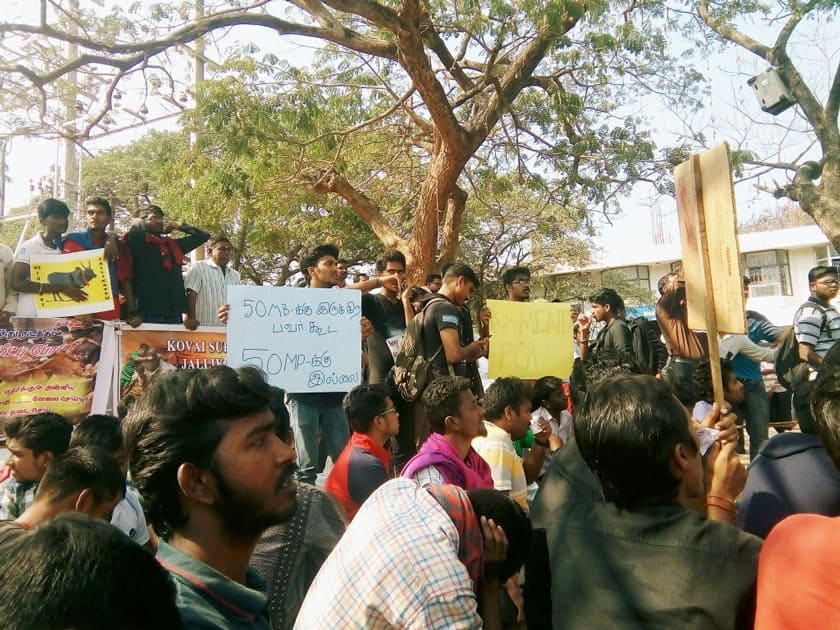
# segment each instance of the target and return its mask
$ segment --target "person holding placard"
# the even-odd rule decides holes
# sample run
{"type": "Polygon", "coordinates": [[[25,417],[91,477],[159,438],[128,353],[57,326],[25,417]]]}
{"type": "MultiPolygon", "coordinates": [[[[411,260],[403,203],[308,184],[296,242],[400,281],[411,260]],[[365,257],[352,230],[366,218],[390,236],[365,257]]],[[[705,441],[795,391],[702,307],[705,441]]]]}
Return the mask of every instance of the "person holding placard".
{"type": "Polygon", "coordinates": [[[117,257],[117,244],[115,234],[106,232],[113,219],[113,211],[109,201],[102,197],[91,197],[86,200],[85,218],[87,229],[83,231],[69,233],[64,236],[61,247],[63,253],[71,253],[101,249],[105,249],[105,255],[109,274],[113,306],[111,310],[93,314],[93,318],[105,320],[116,320],[120,318],[119,285],[117,257]]]}
{"type": "Polygon", "coordinates": [[[61,235],[67,230],[70,211],[66,203],[50,198],[41,202],[36,210],[43,229],[32,238],[22,243],[18,249],[12,274],[11,288],[19,293],[15,316],[20,317],[37,317],[35,294],[52,293],[63,293],[76,302],[81,302],[87,299],[87,293],[73,284],[56,285],[31,281],[30,264],[32,256],[43,255],[58,255],[62,253],[60,247],[61,235]]]}
{"type": "MultiPolygon", "coordinates": [[[[315,484],[318,472],[319,451],[318,440],[319,432],[323,434],[327,453],[333,462],[337,461],[350,436],[348,425],[342,406],[345,391],[323,393],[288,393],[288,403],[297,454],[298,480],[308,483],[315,484]]],[[[335,288],[338,278],[337,262],[338,258],[338,248],[331,244],[323,244],[314,248],[301,259],[300,267],[306,277],[309,288],[335,288]]]]}

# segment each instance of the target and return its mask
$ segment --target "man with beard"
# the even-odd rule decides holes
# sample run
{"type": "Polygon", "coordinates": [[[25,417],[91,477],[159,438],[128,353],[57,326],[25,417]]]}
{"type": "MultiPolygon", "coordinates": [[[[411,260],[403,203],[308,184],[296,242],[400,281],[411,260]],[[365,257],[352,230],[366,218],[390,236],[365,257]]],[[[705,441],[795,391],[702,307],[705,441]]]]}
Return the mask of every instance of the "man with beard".
{"type": "Polygon", "coordinates": [[[270,388],[256,368],[217,366],[206,369],[190,369],[161,375],[137,401],[126,418],[125,437],[132,477],[145,502],[147,515],[160,539],[157,557],[173,578],[177,594],[176,599],[185,628],[270,628],[264,584],[248,563],[261,532],[292,517],[296,507],[294,450],[275,435],[270,388]]]}

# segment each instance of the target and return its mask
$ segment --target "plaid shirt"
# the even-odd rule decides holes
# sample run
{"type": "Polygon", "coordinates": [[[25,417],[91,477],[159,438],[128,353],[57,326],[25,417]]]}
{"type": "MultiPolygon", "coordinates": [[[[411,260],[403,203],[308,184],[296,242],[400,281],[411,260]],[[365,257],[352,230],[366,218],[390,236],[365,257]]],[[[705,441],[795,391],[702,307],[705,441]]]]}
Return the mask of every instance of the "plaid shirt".
{"type": "Polygon", "coordinates": [[[315,579],[301,607],[294,627],[302,630],[348,628],[382,629],[396,627],[407,629],[470,629],[482,627],[473,584],[464,565],[458,558],[459,537],[452,520],[433,496],[411,479],[399,478],[384,484],[367,499],[315,579]]]}
{"type": "Polygon", "coordinates": [[[38,481],[20,482],[10,477],[0,484],[0,520],[13,520],[17,518],[32,505],[38,485],[38,481]]]}

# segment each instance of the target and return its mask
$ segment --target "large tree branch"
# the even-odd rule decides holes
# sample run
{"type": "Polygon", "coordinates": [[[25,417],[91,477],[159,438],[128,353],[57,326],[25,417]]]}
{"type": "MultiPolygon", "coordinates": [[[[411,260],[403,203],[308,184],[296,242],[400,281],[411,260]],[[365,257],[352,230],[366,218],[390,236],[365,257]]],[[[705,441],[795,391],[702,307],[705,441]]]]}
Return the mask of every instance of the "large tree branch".
{"type": "MultiPolygon", "coordinates": [[[[75,43],[84,48],[114,55],[128,55],[122,59],[113,59],[107,65],[124,68],[127,60],[155,55],[175,45],[189,43],[213,31],[239,25],[258,26],[271,29],[282,35],[296,35],[326,40],[356,51],[393,60],[397,58],[397,49],[393,43],[365,36],[339,25],[334,28],[317,27],[286,21],[271,15],[251,13],[223,13],[196,20],[164,37],[146,42],[130,44],[110,44],[71,34],[46,26],[36,26],[25,24],[0,24],[0,33],[22,33],[50,37],[64,42],[75,43]]],[[[99,60],[108,57],[96,57],[91,63],[105,63],[99,60]]],[[[65,73],[78,67],[68,67],[72,61],[64,66],[68,68],[65,73]]]]}
{"type": "Polygon", "coordinates": [[[440,140],[450,151],[462,153],[467,149],[466,134],[454,113],[442,86],[438,81],[428,59],[419,27],[422,17],[418,0],[404,0],[401,25],[397,32],[397,40],[400,64],[412,79],[422,97],[432,119],[437,129],[440,140]]]}
{"type": "Polygon", "coordinates": [[[500,79],[495,83],[497,88],[483,109],[471,121],[467,127],[472,137],[473,148],[480,145],[519,93],[529,82],[535,69],[545,56],[552,45],[564,34],[573,28],[580,18],[567,14],[558,25],[544,24],[540,29],[536,37],[524,47],[522,51],[514,58],[500,79]]]}
{"type": "Polygon", "coordinates": [[[438,258],[438,262],[451,261],[458,259],[459,238],[461,230],[461,225],[468,195],[463,189],[456,185],[447,203],[446,210],[446,215],[443,223],[442,232],[442,239],[440,251],[438,258]]]}
{"type": "Polygon", "coordinates": [[[826,125],[831,125],[835,131],[838,129],[838,114],[840,114],[840,64],[837,65],[834,76],[825,107],[824,116],[826,125]]]}
{"type": "Polygon", "coordinates": [[[371,0],[322,0],[324,4],[336,10],[362,17],[371,23],[386,29],[392,32],[396,32],[400,25],[400,16],[392,10],[378,3],[371,0]]]}
{"type": "Polygon", "coordinates": [[[758,56],[768,60],[771,51],[770,47],[763,44],[741,32],[735,28],[718,19],[710,13],[708,5],[709,0],[700,0],[698,7],[698,13],[702,20],[714,31],[723,38],[737,44],[758,56]]]}
{"type": "Polygon", "coordinates": [[[345,200],[361,219],[370,226],[377,237],[390,249],[400,249],[404,247],[405,241],[387,222],[379,205],[371,199],[356,189],[342,176],[335,169],[306,169],[301,172],[302,179],[316,192],[320,194],[334,194],[345,200]]]}

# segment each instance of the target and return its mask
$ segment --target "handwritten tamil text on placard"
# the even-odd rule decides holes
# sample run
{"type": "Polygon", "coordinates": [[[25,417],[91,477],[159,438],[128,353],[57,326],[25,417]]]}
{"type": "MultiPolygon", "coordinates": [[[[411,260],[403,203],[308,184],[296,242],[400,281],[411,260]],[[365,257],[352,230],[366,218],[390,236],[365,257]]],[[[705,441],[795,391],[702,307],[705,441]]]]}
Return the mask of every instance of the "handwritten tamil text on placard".
{"type": "Polygon", "coordinates": [[[344,392],[361,383],[361,292],[349,289],[307,289],[279,287],[229,286],[228,295],[231,308],[228,326],[228,364],[234,367],[249,364],[263,371],[271,384],[281,387],[290,393],[344,392]]]}

